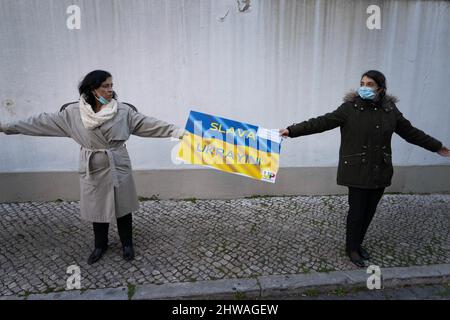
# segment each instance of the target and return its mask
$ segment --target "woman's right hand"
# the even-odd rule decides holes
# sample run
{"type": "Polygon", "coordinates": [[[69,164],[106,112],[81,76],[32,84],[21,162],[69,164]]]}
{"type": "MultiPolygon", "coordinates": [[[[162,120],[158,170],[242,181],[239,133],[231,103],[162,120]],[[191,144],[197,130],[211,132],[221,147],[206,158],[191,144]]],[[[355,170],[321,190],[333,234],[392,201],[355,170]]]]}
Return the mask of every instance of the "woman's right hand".
{"type": "Polygon", "coordinates": [[[289,131],[286,129],[279,129],[279,132],[280,136],[285,137],[289,137],[289,131]]]}
{"type": "Polygon", "coordinates": [[[450,157],[450,151],[447,147],[443,146],[442,147],[439,151],[436,152],[440,155],[444,157],[450,157]]]}

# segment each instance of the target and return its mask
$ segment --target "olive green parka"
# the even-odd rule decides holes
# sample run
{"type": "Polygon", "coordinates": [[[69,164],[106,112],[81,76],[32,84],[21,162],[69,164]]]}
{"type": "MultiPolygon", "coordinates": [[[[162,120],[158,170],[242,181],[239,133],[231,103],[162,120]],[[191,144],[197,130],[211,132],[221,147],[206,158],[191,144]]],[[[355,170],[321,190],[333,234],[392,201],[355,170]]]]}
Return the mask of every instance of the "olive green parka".
{"type": "Polygon", "coordinates": [[[340,126],[341,140],[337,178],[337,184],[347,186],[369,189],[382,188],[390,185],[393,174],[391,143],[392,136],[394,132],[410,143],[417,145],[430,151],[435,152],[442,148],[442,143],[411,125],[410,121],[404,118],[396,106],[397,98],[386,94],[382,99],[364,100],[355,92],[351,92],[344,97],[344,103],[334,111],[326,114],[288,127],[289,137],[298,137],[323,132],[340,126]]]}

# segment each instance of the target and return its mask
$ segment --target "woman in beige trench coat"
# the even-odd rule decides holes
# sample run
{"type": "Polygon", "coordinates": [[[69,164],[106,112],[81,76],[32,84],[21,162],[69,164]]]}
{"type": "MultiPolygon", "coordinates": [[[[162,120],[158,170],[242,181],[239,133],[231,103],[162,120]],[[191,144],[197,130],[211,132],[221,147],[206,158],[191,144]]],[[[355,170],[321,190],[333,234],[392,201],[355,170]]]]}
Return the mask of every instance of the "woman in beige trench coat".
{"type": "Polygon", "coordinates": [[[116,95],[112,88],[112,75],[106,71],[96,70],[86,75],[79,86],[80,101],[67,106],[64,110],[56,113],[43,113],[30,118],[9,123],[0,124],[0,130],[7,134],[21,134],[35,136],[45,136],[68,137],[73,139],[80,145],[79,166],[80,188],[80,209],[82,218],[93,223],[95,243],[95,248],[88,259],[88,264],[92,264],[100,259],[108,247],[108,228],[110,223],[117,219],[118,230],[123,249],[123,256],[125,260],[131,260],[135,257],[132,241],[132,211],[138,210],[139,204],[132,174],[131,164],[125,143],[132,134],[144,137],[172,137],[181,138],[185,131],[173,125],[151,117],[146,116],[135,111],[131,107],[116,100],[116,95]]]}

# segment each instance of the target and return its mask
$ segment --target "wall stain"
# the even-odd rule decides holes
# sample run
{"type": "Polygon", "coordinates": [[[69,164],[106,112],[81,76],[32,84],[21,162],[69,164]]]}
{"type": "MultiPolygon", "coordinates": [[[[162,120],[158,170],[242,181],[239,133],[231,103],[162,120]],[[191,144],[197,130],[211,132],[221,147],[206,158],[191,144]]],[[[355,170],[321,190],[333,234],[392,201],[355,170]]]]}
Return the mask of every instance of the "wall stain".
{"type": "Polygon", "coordinates": [[[238,8],[239,12],[245,12],[250,10],[251,6],[251,0],[236,0],[238,5],[238,8]]]}
{"type": "Polygon", "coordinates": [[[14,101],[10,99],[7,99],[2,102],[3,109],[4,108],[10,115],[14,116],[16,115],[14,101]]]}

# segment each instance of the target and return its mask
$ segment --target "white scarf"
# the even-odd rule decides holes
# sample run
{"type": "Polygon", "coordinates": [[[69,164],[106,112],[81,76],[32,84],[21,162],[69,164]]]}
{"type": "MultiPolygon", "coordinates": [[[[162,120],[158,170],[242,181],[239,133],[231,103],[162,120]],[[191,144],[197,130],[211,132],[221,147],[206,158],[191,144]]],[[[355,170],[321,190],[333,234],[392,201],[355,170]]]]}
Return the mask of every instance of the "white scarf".
{"type": "Polygon", "coordinates": [[[88,103],[87,103],[83,96],[80,96],[79,105],[81,117],[83,124],[85,128],[91,130],[101,125],[115,116],[117,112],[117,102],[114,98],[98,112],[96,114],[88,103]]]}

